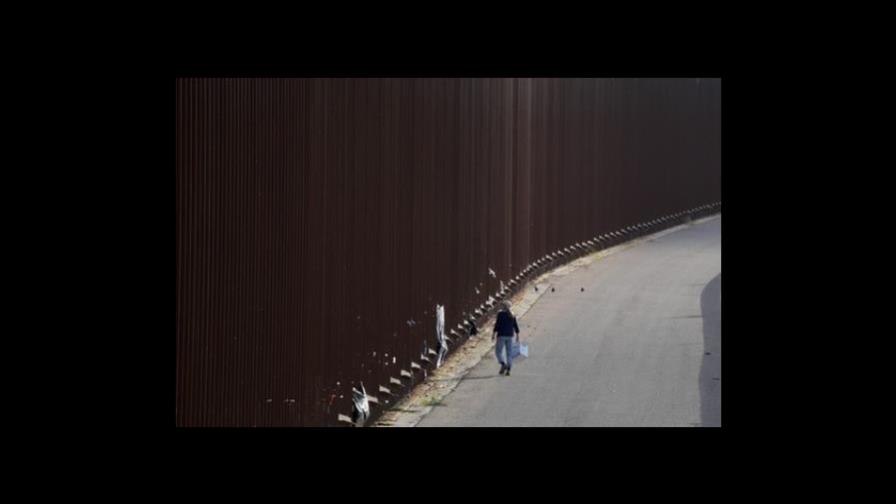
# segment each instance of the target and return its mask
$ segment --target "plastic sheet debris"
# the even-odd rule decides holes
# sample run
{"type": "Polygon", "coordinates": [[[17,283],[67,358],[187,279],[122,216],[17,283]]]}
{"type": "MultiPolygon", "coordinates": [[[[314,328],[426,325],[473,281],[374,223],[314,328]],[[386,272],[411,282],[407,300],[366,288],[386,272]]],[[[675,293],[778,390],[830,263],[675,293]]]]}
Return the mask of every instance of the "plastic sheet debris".
{"type": "Polygon", "coordinates": [[[436,364],[436,368],[440,367],[448,351],[448,346],[444,331],[444,306],[436,304],[436,333],[438,345],[438,356],[436,364]]]}
{"type": "Polygon", "coordinates": [[[352,391],[353,409],[351,418],[351,422],[358,427],[362,427],[369,417],[370,415],[370,410],[368,398],[363,383],[359,384],[360,389],[353,387],[352,391]]]}

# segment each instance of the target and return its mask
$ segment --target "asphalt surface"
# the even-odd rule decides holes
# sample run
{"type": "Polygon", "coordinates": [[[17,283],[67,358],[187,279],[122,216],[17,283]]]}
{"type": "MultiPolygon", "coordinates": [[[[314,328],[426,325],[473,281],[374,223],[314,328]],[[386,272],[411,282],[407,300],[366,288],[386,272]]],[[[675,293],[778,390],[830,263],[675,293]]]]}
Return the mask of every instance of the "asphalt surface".
{"type": "Polygon", "coordinates": [[[492,350],[417,426],[422,427],[588,427],[721,426],[721,215],[600,259],[565,276],[552,279],[547,291],[519,321],[522,341],[529,344],[530,357],[515,359],[510,377],[498,375],[499,365],[492,350]]]}

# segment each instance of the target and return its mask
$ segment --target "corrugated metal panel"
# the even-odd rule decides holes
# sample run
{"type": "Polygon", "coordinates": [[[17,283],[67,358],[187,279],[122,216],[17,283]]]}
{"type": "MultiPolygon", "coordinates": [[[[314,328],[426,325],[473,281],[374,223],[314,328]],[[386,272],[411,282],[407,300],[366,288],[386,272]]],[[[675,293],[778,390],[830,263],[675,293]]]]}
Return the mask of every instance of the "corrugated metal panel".
{"type": "Polygon", "coordinates": [[[362,381],[371,396],[383,385],[399,392],[389,378],[411,385],[401,372],[420,362],[424,341],[435,348],[435,304],[445,304],[446,330],[454,328],[504,282],[547,253],[625,226],[720,200],[720,157],[721,83],[718,79],[177,79],[176,244],[177,425],[185,426],[337,426],[337,413],[351,413],[351,385],[362,381]]]}

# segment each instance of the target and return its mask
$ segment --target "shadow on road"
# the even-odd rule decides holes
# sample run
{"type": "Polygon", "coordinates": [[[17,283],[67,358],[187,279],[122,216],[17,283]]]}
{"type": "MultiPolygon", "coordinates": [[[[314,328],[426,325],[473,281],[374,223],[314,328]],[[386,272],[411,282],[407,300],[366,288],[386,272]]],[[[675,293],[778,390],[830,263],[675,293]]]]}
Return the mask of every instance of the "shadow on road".
{"type": "Polygon", "coordinates": [[[720,309],[721,287],[721,272],[716,277],[705,286],[701,294],[701,309],[703,320],[704,352],[699,378],[701,405],[701,427],[721,427],[721,313],[720,309]]]}

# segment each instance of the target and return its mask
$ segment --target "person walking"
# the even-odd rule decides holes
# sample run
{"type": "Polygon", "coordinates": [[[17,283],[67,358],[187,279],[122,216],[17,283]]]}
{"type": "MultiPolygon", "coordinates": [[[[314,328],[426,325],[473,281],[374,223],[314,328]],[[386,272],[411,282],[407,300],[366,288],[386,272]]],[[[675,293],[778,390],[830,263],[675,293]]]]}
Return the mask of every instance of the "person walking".
{"type": "Polygon", "coordinates": [[[512,361],[512,347],[514,334],[516,335],[517,343],[519,343],[519,328],[516,319],[510,310],[511,306],[508,301],[502,301],[502,309],[497,315],[492,337],[493,342],[497,336],[496,351],[495,349],[497,359],[501,365],[499,373],[506,376],[510,376],[512,361]],[[506,352],[506,358],[503,356],[506,352]]]}

